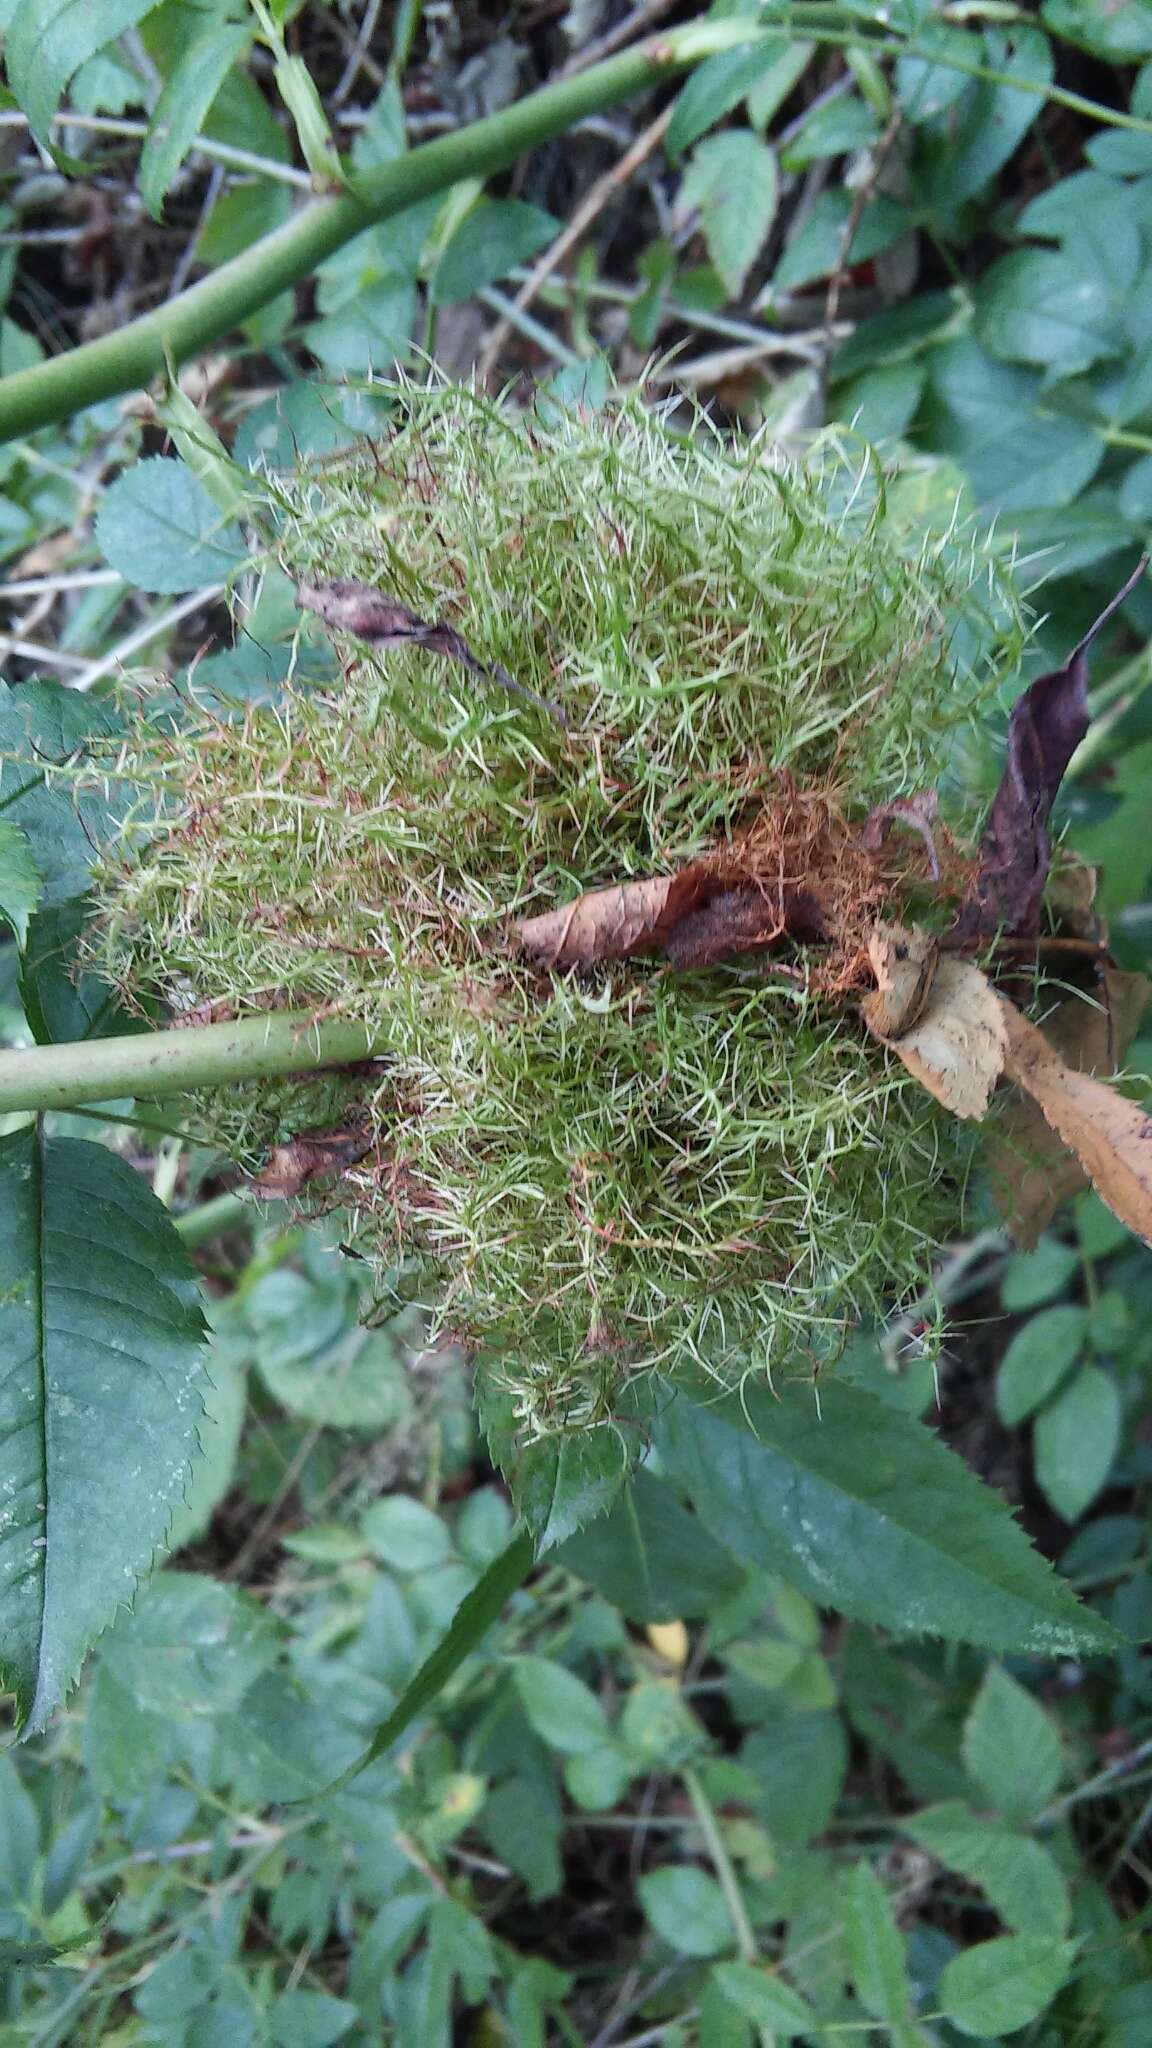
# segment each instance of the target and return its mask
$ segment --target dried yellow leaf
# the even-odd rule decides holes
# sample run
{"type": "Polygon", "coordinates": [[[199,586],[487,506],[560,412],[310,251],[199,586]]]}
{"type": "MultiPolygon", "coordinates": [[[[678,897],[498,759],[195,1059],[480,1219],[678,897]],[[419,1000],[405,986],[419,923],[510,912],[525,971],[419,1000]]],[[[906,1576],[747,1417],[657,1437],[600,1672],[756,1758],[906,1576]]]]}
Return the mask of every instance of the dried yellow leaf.
{"type": "MultiPolygon", "coordinates": [[[[991,1139],[989,1158],[993,1195],[1014,1243],[1031,1250],[1063,1201],[1090,1185],[1087,1173],[1030,1096],[1018,1092],[999,1120],[991,1139]]],[[[1066,995],[1044,1019],[1043,1034],[1059,1058],[1071,1069],[1106,1077],[1115,1073],[1134,1038],[1152,992],[1152,985],[1144,975],[1107,967],[1101,972],[1098,1001],[1079,994],[1066,995]]]]}
{"type": "Polygon", "coordinates": [[[875,1035],[886,1041],[899,1038],[916,1024],[929,1000],[938,961],[938,941],[924,930],[889,924],[876,924],[868,941],[869,959],[877,980],[877,991],[864,998],[861,1006],[866,1022],[875,1035]]]}
{"type": "Polygon", "coordinates": [[[1067,1067],[1041,1031],[1004,998],[1000,998],[1006,1036],[1005,1071],[1037,1104],[1051,1128],[1077,1156],[1101,1199],[1137,1235],[1152,1244],[1152,1119],[1144,1109],[1093,1076],[1067,1067]]]}
{"type": "Polygon", "coordinates": [[[646,1631],[648,1642],[659,1657],[677,1669],[682,1669],[687,1662],[689,1651],[689,1637],[684,1623],[678,1619],[667,1623],[649,1625],[646,1631]]]}
{"type": "Polygon", "coordinates": [[[937,962],[924,998],[917,977],[928,975],[933,955],[924,946],[911,950],[909,940],[927,940],[925,933],[902,932],[898,941],[903,957],[898,957],[891,935],[901,928],[877,926],[870,949],[880,985],[876,997],[866,998],[862,1009],[868,1026],[889,1045],[923,1087],[959,1118],[983,1118],[1004,1065],[1006,1032],[999,999],[985,975],[970,962],[946,957],[937,962]],[[909,1029],[890,1034],[879,1029],[874,1018],[914,1014],[918,1003],[919,1013],[909,1029]]]}

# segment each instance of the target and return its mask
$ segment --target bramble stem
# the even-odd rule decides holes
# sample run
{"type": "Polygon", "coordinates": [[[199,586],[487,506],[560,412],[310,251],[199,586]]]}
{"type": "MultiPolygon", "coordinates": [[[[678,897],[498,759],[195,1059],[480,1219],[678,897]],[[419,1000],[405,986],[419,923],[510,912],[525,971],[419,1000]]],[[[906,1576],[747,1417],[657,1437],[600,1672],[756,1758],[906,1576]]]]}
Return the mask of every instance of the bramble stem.
{"type": "Polygon", "coordinates": [[[698,22],[657,36],[586,71],[530,95],[497,114],[429,142],[394,161],[357,176],[352,190],[316,200],[293,219],[159,308],[112,333],[0,380],[0,442],[33,432],[107,398],[146,385],[152,377],[213,344],[286,289],[296,285],[355,236],[468,177],[486,178],[587,116],[688,69],[708,57],[761,38],[766,32],[749,21],[698,22]]]}
{"type": "Polygon", "coordinates": [[[237,1193],[225,1192],[172,1219],[188,1251],[201,1249],[229,1230],[242,1226],[249,1227],[257,1220],[257,1211],[237,1193]]]}
{"type": "Polygon", "coordinates": [[[165,1098],[189,1089],[349,1065],[371,1056],[377,1048],[371,1029],[362,1023],[338,1018],[315,1021],[305,1012],[274,1012],[232,1022],[13,1051],[0,1051],[0,1113],[67,1108],[130,1096],[143,1099],[165,1098]]]}

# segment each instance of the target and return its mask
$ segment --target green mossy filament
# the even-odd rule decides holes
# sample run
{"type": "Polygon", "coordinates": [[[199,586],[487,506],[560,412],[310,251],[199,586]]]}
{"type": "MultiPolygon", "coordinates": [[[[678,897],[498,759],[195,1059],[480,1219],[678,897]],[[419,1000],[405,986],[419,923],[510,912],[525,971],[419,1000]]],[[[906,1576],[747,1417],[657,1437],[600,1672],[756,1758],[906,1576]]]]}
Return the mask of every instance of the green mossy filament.
{"type": "Polygon", "coordinates": [[[874,459],[828,441],[791,466],[763,439],[733,445],[703,427],[690,438],[627,402],[593,418],[518,419],[468,392],[441,387],[399,393],[392,437],[275,488],[283,562],[296,577],[368,581],[428,620],[448,618],[484,661],[562,707],[565,721],[437,654],[344,645],[342,684],[225,721],[195,705],[177,730],[141,724],[127,766],[154,794],[142,856],[106,882],[106,956],[123,984],[232,1008],[331,1003],[371,1018],[392,1050],[380,1078],[334,1076],[202,1099],[205,1131],[247,1160],[300,1124],[334,1122],[368,1091],[379,1148],[344,1184],[366,1245],[385,1269],[414,1260],[436,1323],[497,1350],[528,1434],[604,1420],[634,1373],[703,1368],[722,1382],[823,1354],[848,1321],[923,1283],[933,1251],[954,1220],[964,1150],[953,1125],[846,1012],[760,956],[689,975],[645,959],[550,976],[519,959],[508,926],[602,885],[671,870],[718,847],[789,789],[835,788],[849,818],[939,782],[955,732],[971,724],[982,683],[958,671],[955,635],[1002,601],[989,561],[953,536],[902,534],[874,459]]]}

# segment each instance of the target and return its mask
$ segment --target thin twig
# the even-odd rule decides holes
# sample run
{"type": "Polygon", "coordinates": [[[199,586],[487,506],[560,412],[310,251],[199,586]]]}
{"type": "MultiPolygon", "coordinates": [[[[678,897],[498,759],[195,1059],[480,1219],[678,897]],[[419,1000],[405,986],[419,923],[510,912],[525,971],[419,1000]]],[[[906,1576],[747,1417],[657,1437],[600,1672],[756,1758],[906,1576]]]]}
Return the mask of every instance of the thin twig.
{"type": "Polygon", "coordinates": [[[174,296],[184,289],[192,269],[197,261],[197,249],[200,237],[219,196],[225,177],[224,167],[217,162],[212,167],[196,222],[186,240],[184,249],[172,272],[169,291],[174,296]]]}
{"type": "Polygon", "coordinates": [[[900,1353],[905,1343],[925,1316],[955,1297],[957,1287],[985,1256],[1004,1255],[1010,1248],[1005,1230],[997,1227],[990,1227],[955,1247],[937,1268],[931,1283],[885,1331],[881,1345],[881,1353],[887,1370],[893,1373],[899,1372],[900,1353]]]}
{"type": "Polygon", "coordinates": [[[272,1535],[287,1500],[322,1434],[323,1425],[314,1423],[301,1439],[294,1454],[283,1475],[275,1495],[231,1561],[217,1576],[225,1580],[243,1578],[272,1535]]]}
{"type": "MultiPolygon", "coordinates": [[[[684,326],[749,346],[758,345],[768,331],[754,321],[711,312],[682,303],[672,297],[666,301],[666,311],[670,319],[684,326]]],[[[824,330],[820,327],[789,333],[773,330],[777,351],[815,362],[822,360],[824,352],[824,330]]],[[[588,298],[619,306],[632,306],[641,297],[643,288],[630,288],[597,278],[582,288],[588,298]]],[[[546,304],[562,304],[562,283],[557,281],[541,289],[546,304]]],[[[786,301],[773,308],[774,318],[789,311],[786,301]]],[[[521,269],[509,273],[514,282],[521,282],[525,274],[521,269]]]]}
{"type": "MultiPolygon", "coordinates": [[[[360,26],[349,53],[344,70],[331,95],[330,103],[334,108],[342,105],[365,62],[378,22],[381,0],[367,0],[360,26]]],[[[372,70],[376,75],[372,81],[379,86],[382,80],[379,67],[373,64],[372,70]]]]}
{"type": "Polygon", "coordinates": [[[829,282],[824,315],[824,330],[829,339],[838,316],[842,290],[850,265],[850,252],[865,209],[875,192],[886,161],[901,128],[903,117],[902,109],[897,107],[893,112],[885,129],[872,150],[869,169],[855,193],[848,217],[842,231],[836,267],[829,282]]]}
{"type": "MultiPolygon", "coordinates": [[[[793,349],[786,338],[768,334],[760,343],[711,352],[703,356],[661,364],[644,373],[642,381],[645,388],[713,386],[726,379],[738,376],[758,362],[781,353],[802,355],[809,361],[807,352],[793,349]]],[[[837,337],[847,334],[851,328],[843,323],[833,331],[837,337]]]]}
{"type": "Polygon", "coordinates": [[[579,364],[583,359],[547,327],[528,313],[520,310],[503,294],[491,286],[477,293],[481,301],[563,366],[570,367],[579,364]]]}
{"type": "MultiPolygon", "coordinates": [[[[19,638],[0,636],[0,664],[10,655],[52,667],[84,671],[86,665],[84,658],[65,653],[59,650],[19,638]]],[[[74,687],[80,686],[78,681],[74,687]]]]}
{"type": "Polygon", "coordinates": [[[1152,1739],[1147,1739],[1125,1756],[1116,1760],[1102,1771],[1044,1809],[1032,1822],[1033,1829],[1050,1827],[1076,1805],[1087,1799],[1103,1796],[1115,1787],[1122,1790],[1142,1764],[1152,1758],[1152,1739]]]}
{"type": "Polygon", "coordinates": [[[119,643],[104,656],[84,667],[72,686],[77,691],[88,691],[98,682],[119,669],[141,648],[182,621],[187,616],[219,597],[225,587],[221,584],[215,584],[196,591],[158,617],[147,622],[119,643]]]}
{"type": "Polygon", "coordinates": [[[121,583],[123,579],[117,571],[109,569],[77,572],[65,572],[57,576],[30,577],[0,584],[0,602],[20,597],[62,593],[66,591],[121,583]]]}
{"type": "MultiPolygon", "coordinates": [[[[294,185],[308,192],[312,192],[312,180],[310,174],[295,167],[198,134],[191,145],[191,150],[209,157],[229,168],[244,171],[294,185]]],[[[149,134],[149,124],[105,116],[85,115],[64,111],[53,117],[54,125],[130,140],[142,140],[149,134]]],[[[27,118],[21,111],[11,109],[0,112],[0,127],[28,127],[27,118]]]]}
{"type": "MultiPolygon", "coordinates": [[[[515,311],[523,313],[547,278],[555,271],[615,196],[664,139],[675,105],[669,105],[645,128],[618,162],[593,185],[562,232],[537,261],[520,287],[513,302],[515,311]]],[[[492,332],[478,367],[481,382],[487,384],[507,343],[512,323],[507,316],[492,332]]]]}
{"type": "Polygon", "coordinates": [[[671,10],[676,0],[643,0],[643,2],[613,28],[575,53],[555,75],[559,81],[578,73],[625,46],[633,37],[643,34],[671,10]]]}
{"type": "Polygon", "coordinates": [[[716,1816],[695,1770],[685,1766],[681,1776],[706,1843],[732,1924],[738,1952],[744,1962],[755,1963],[758,1954],[756,1938],[745,1905],[736,1874],[718,1825],[716,1816]]]}

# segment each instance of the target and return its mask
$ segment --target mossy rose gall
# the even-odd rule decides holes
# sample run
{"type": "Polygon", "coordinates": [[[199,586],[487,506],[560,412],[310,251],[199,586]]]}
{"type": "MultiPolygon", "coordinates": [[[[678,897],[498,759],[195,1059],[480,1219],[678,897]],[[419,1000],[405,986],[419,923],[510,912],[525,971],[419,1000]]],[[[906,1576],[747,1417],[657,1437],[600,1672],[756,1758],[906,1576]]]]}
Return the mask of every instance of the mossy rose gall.
{"type": "MultiPolygon", "coordinates": [[[[194,674],[180,722],[139,722],[125,766],[148,791],[133,861],[104,876],[104,956],[122,986],[235,1014],[289,1005],[368,1018],[386,1052],[374,1071],[217,1092],[198,1101],[205,1133],[251,1164],[300,1126],[344,1128],[355,1110],[368,1148],[339,1185],[361,1247],[423,1300],[433,1324],[495,1354],[529,1435],[606,1419],[635,1374],[707,1372],[723,1383],[826,1352],[851,1319],[922,1283],[941,1233],[954,1221],[964,1140],[861,1026],[849,996],[875,880],[933,914],[933,864],[916,833],[894,829],[891,865],[861,853],[861,830],[877,809],[937,787],[988,686],[980,652],[1011,608],[987,559],[961,536],[906,530],[893,482],[867,451],[826,440],[789,464],[765,438],[731,443],[698,421],[690,434],[630,401],[587,419],[552,410],[518,418],[469,391],[398,390],[390,434],[274,487],[280,560],[304,593],[368,585],[389,609],[383,645],[344,610],[340,681],[228,717],[197,707],[194,674]],[[719,877],[768,906],[757,942],[717,957],[649,948],[568,968],[527,956],[517,933],[586,893],[685,871],[719,877]],[[766,926],[787,889],[815,891],[814,944],[766,926]]],[[[950,846],[973,824],[960,807],[941,829],[950,846]]]]}

